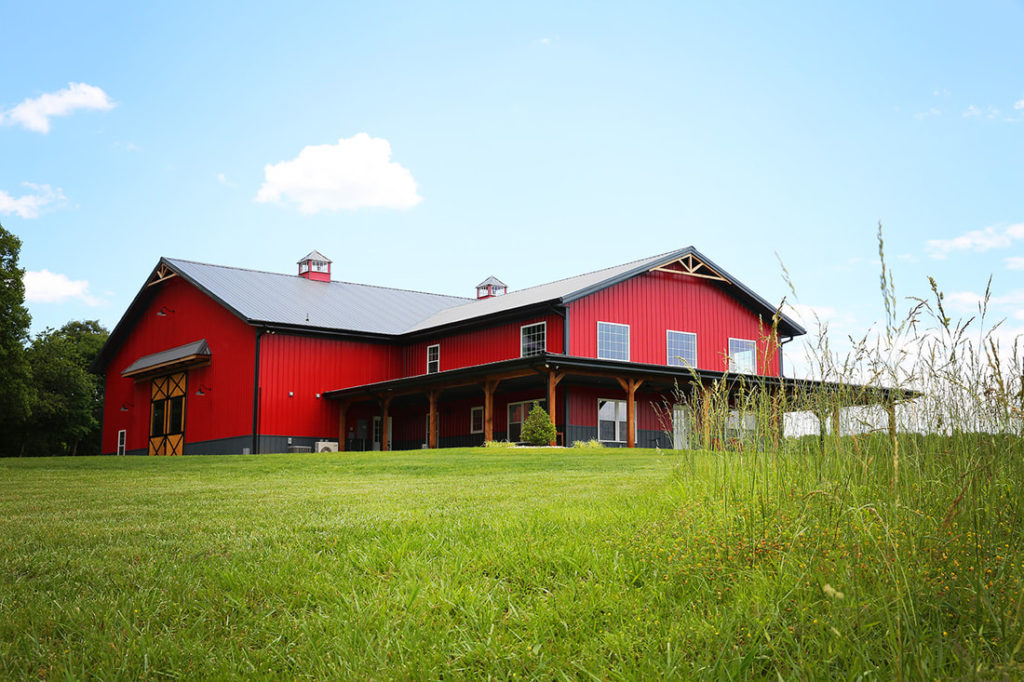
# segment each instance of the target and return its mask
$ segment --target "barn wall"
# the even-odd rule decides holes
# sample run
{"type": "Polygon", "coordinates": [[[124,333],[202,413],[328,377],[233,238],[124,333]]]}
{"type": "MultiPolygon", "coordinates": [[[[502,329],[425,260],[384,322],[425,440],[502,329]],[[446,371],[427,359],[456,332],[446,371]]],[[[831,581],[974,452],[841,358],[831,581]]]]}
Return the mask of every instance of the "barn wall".
{"type": "Polygon", "coordinates": [[[603,290],[569,304],[570,355],[597,358],[597,321],[630,324],[630,362],[667,365],[666,330],[697,333],[697,368],[718,371],[727,369],[726,355],[729,337],[756,340],[759,374],[778,376],[778,350],[768,353],[767,337],[770,331],[771,320],[760,321],[752,311],[707,279],[652,271],[603,290]]]}
{"type": "Polygon", "coordinates": [[[262,336],[260,355],[260,405],[258,429],[261,435],[300,437],[329,440],[338,440],[338,403],[322,397],[324,392],[359,385],[398,378],[400,365],[400,350],[394,346],[382,343],[271,333],[262,336]]]}
{"type": "Polygon", "coordinates": [[[546,335],[547,351],[553,353],[563,353],[562,318],[556,314],[526,318],[513,322],[433,337],[407,345],[403,351],[403,376],[416,376],[426,373],[426,350],[429,345],[440,344],[440,371],[517,358],[521,356],[521,339],[520,330],[522,326],[543,322],[547,324],[546,335]]]}
{"type": "Polygon", "coordinates": [[[106,374],[102,453],[116,453],[118,430],[126,429],[126,450],[145,450],[148,445],[151,380],[138,381],[120,376],[120,372],[140,357],[206,338],[213,357],[209,366],[188,370],[185,442],[209,441],[251,435],[255,333],[253,329],[180,277],[175,277],[157,286],[155,295],[109,363],[106,374]],[[195,395],[200,385],[212,388],[201,396],[195,395]],[[161,308],[165,308],[165,316],[157,315],[161,308]]]}

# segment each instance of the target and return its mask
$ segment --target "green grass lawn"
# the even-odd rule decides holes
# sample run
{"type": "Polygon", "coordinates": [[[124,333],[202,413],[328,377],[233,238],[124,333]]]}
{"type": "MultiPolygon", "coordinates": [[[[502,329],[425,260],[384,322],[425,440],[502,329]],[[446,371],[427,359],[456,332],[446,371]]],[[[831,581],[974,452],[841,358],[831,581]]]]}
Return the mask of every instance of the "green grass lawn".
{"type": "Polygon", "coordinates": [[[0,679],[14,678],[532,678],[857,678],[1013,677],[1024,674],[1022,487],[1019,463],[974,477],[954,463],[918,463],[906,453],[898,485],[890,491],[883,459],[822,467],[821,456],[796,452],[784,455],[603,450],[459,449],[408,453],[0,460],[0,679]]]}

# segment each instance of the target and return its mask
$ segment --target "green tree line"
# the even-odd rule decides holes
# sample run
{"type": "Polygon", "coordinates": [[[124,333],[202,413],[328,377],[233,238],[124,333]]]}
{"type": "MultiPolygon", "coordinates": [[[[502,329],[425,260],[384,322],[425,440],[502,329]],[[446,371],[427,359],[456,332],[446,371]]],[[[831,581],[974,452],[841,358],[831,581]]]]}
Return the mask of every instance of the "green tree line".
{"type": "Polygon", "coordinates": [[[107,331],[97,320],[71,321],[56,329],[48,328],[32,337],[30,331],[31,316],[25,306],[24,269],[19,266],[21,240],[0,225],[0,456],[42,456],[98,454],[100,450],[100,431],[102,418],[103,378],[89,369],[109,335],[107,331]]]}

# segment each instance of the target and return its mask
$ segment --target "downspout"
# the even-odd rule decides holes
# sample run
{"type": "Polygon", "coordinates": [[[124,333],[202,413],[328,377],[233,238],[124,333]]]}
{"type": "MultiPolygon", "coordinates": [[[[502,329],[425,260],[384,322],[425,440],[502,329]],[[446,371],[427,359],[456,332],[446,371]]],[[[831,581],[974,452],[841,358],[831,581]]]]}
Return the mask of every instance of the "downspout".
{"type": "MultiPolygon", "coordinates": [[[[567,304],[555,307],[555,312],[562,318],[563,330],[563,356],[569,356],[570,341],[569,320],[569,312],[567,304]]],[[[570,424],[569,411],[570,403],[568,382],[563,387],[563,446],[569,446],[569,434],[570,424]]]]}
{"type": "Polygon", "coordinates": [[[260,390],[260,365],[261,339],[266,330],[260,328],[256,333],[255,348],[254,383],[253,394],[252,433],[252,443],[251,450],[252,454],[259,454],[258,430],[259,424],[260,390]]]}
{"type": "Polygon", "coordinates": [[[781,340],[779,344],[779,354],[778,358],[779,368],[779,377],[782,378],[784,377],[784,368],[783,361],[784,357],[783,350],[783,346],[791,341],[795,338],[791,336],[784,339],[786,340],[781,340]]]}

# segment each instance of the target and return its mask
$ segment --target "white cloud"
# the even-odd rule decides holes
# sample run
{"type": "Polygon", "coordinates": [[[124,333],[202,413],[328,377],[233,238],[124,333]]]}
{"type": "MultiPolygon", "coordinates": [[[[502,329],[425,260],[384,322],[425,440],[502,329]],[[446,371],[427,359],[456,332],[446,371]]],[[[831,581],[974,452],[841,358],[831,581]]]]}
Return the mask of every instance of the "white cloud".
{"type": "MultiPolygon", "coordinates": [[[[983,294],[970,291],[946,293],[943,300],[950,309],[966,313],[975,313],[984,299],[983,294]]],[[[1018,289],[1001,296],[997,295],[990,296],[988,303],[988,309],[997,312],[1001,309],[1012,308],[1024,305],[1024,290],[1018,289]]]]}
{"type": "Polygon", "coordinates": [[[265,166],[265,180],[255,198],[259,203],[290,201],[296,203],[300,212],[310,214],[325,211],[352,210],[367,207],[379,207],[405,209],[413,207],[423,200],[417,191],[417,184],[409,170],[391,160],[391,146],[385,138],[372,138],[366,133],[358,133],[352,137],[339,139],[337,145],[314,145],[304,147],[295,159],[265,166]]]}
{"type": "Polygon", "coordinates": [[[1015,110],[1024,110],[1024,99],[1022,99],[1015,102],[1014,107],[1015,110]]]}
{"type": "Polygon", "coordinates": [[[70,280],[66,275],[52,272],[44,269],[38,272],[32,271],[26,272],[23,278],[25,289],[25,297],[28,302],[39,303],[62,303],[70,299],[76,299],[90,306],[102,305],[102,301],[91,295],[88,290],[88,281],[82,280],[70,280]]]}
{"type": "Polygon", "coordinates": [[[972,104],[973,105],[969,105],[968,109],[963,112],[962,116],[965,118],[976,118],[982,116],[982,112],[979,108],[972,104]]]}
{"type": "Polygon", "coordinates": [[[68,88],[52,93],[46,93],[35,99],[27,99],[9,110],[0,112],[0,123],[11,125],[19,125],[28,130],[44,133],[48,133],[50,129],[50,117],[66,116],[80,109],[86,109],[106,111],[113,108],[115,104],[103,90],[98,87],[82,83],[69,83],[68,88]]]}
{"type": "Polygon", "coordinates": [[[953,251],[966,251],[983,252],[992,249],[1007,248],[1016,240],[1024,239],[1024,223],[1017,223],[1004,228],[988,227],[981,230],[974,230],[949,240],[928,240],[927,249],[932,258],[943,259],[953,251]]]}
{"type": "Polygon", "coordinates": [[[1024,257],[1009,257],[1003,260],[1007,269],[1012,270],[1024,270],[1024,257]]]}
{"type": "Polygon", "coordinates": [[[0,214],[7,215],[16,214],[25,219],[38,218],[41,210],[52,204],[62,202],[66,200],[61,188],[54,189],[49,185],[39,185],[31,183],[23,183],[23,186],[33,189],[35,193],[25,194],[16,198],[4,190],[0,190],[0,214]]]}
{"type": "Polygon", "coordinates": [[[227,178],[227,176],[223,173],[218,173],[216,176],[217,181],[221,184],[230,187],[237,187],[237,183],[234,182],[227,178]]]}

